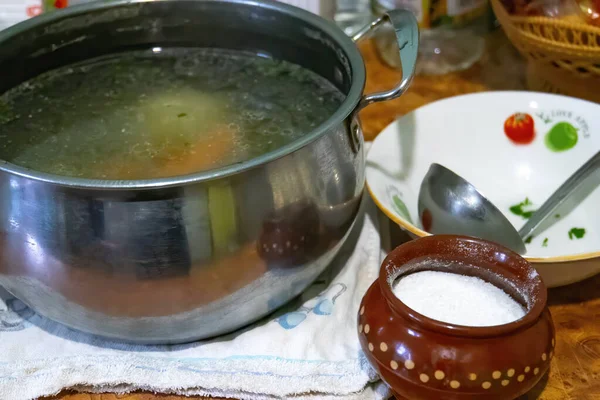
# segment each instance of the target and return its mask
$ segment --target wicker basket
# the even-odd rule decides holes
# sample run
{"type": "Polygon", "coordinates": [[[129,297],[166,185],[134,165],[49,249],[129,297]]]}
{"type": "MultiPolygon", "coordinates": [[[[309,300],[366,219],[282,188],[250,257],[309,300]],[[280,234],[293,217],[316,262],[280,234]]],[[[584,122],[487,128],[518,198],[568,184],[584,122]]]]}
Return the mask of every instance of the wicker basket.
{"type": "Polygon", "coordinates": [[[582,98],[593,101],[600,102],[600,28],[586,24],[575,17],[556,19],[541,17],[511,16],[506,10],[499,0],[491,0],[494,11],[507,36],[524,57],[528,60],[528,69],[527,74],[528,86],[532,90],[558,93],[582,98]]]}

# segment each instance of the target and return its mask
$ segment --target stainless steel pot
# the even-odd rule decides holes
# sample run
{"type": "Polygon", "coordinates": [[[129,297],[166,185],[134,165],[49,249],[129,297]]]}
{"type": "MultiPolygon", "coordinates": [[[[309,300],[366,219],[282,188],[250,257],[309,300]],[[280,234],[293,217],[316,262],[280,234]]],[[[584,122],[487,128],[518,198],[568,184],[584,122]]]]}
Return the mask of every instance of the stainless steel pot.
{"type": "Polygon", "coordinates": [[[0,165],[0,284],[42,315],[79,330],[127,341],[146,343],[183,342],[227,333],[266,315],[304,290],[328,265],[344,241],[357,214],[364,183],[363,141],[357,112],[372,102],[397,98],[410,84],[417,52],[418,32],[415,18],[407,11],[394,11],[359,32],[354,39],[359,40],[387,20],[395,26],[406,73],[396,89],[363,97],[365,78],[364,63],[354,42],[333,24],[307,12],[280,3],[243,0],[124,0],[87,4],[34,18],[0,33],[0,92],[53,68],[118,51],[152,47],[189,46],[240,49],[294,62],[321,74],[347,95],[342,105],[324,124],[288,146],[247,162],[212,171],[165,179],[134,181],[105,181],[68,178],[31,171],[5,162],[0,165]]]}

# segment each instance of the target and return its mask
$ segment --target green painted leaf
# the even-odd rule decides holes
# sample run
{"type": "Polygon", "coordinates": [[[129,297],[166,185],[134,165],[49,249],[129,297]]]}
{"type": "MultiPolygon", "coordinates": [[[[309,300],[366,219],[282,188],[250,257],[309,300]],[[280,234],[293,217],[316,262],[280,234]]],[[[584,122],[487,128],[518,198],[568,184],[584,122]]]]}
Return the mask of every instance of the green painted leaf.
{"type": "Polygon", "coordinates": [[[399,214],[404,218],[410,222],[412,224],[413,222],[409,213],[408,209],[402,199],[397,195],[393,195],[392,198],[395,210],[399,214]]]}

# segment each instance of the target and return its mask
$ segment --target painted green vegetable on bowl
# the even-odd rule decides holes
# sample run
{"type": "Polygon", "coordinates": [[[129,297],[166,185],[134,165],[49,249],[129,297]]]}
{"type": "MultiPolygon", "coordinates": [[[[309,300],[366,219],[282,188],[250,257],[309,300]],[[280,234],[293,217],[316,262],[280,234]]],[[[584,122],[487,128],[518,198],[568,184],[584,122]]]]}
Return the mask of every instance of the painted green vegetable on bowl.
{"type": "Polygon", "coordinates": [[[545,141],[547,147],[552,151],[559,152],[568,150],[574,147],[578,141],[578,135],[577,130],[574,126],[567,122],[559,122],[551,128],[549,132],[546,134],[545,141]]]}

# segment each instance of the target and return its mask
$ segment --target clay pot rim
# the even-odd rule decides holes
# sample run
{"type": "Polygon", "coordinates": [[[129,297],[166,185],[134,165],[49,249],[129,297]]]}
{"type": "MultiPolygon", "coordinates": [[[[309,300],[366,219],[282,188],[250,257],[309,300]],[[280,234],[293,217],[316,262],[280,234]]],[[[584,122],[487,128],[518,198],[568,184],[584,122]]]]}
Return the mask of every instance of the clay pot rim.
{"type": "MultiPolygon", "coordinates": [[[[458,235],[432,235],[410,241],[401,245],[390,252],[380,267],[378,282],[382,293],[393,312],[411,320],[425,329],[448,335],[470,337],[472,338],[502,336],[532,325],[537,321],[546,307],[547,301],[547,290],[541,278],[533,266],[526,260],[516,253],[498,244],[477,238],[458,235]],[[444,243],[448,246],[458,246],[462,244],[474,245],[480,248],[487,248],[504,255],[509,259],[516,261],[524,268],[527,279],[530,284],[529,291],[508,276],[501,275],[515,284],[519,289],[527,292],[532,303],[528,305],[525,316],[516,321],[500,325],[479,327],[459,325],[436,320],[419,313],[409,307],[394,295],[389,282],[392,275],[394,279],[402,273],[402,265],[396,265],[393,259],[419,247],[444,243]]],[[[478,264],[478,260],[473,260],[474,265],[478,264]]]]}

